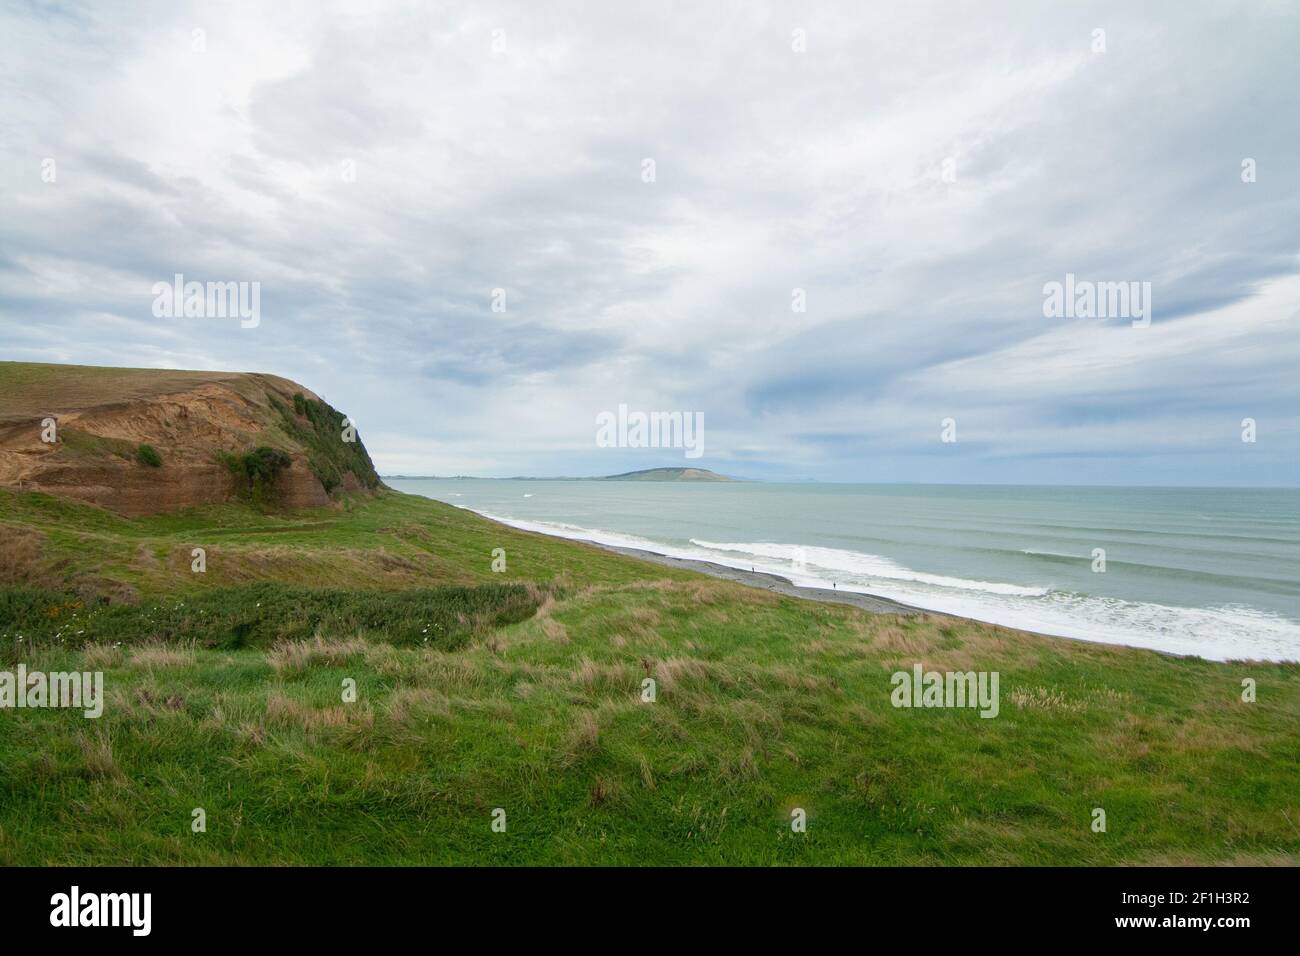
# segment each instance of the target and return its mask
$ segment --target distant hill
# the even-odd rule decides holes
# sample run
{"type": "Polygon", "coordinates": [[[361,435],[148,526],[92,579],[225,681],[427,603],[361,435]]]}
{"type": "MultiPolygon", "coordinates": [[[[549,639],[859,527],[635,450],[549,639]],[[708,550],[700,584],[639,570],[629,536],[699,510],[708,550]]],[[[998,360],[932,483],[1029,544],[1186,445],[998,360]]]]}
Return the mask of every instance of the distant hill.
{"type": "Polygon", "coordinates": [[[539,477],[518,475],[503,479],[462,475],[448,476],[426,475],[383,475],[379,477],[388,480],[500,480],[545,482],[556,481],[688,481],[711,482],[737,482],[747,480],[719,474],[707,469],[679,467],[667,467],[641,470],[608,476],[594,476],[590,477],[568,476],[539,477]]]}
{"type": "Polygon", "coordinates": [[[289,380],[268,374],[99,367],[0,361],[0,486],[77,498],[128,515],[150,514],[247,497],[286,508],[327,505],[338,492],[375,490],[381,484],[362,442],[344,440],[344,416],[310,391],[289,380]]]}
{"type": "Polygon", "coordinates": [[[640,470],[604,477],[596,480],[619,481],[688,481],[711,482],[728,482],[737,480],[707,469],[678,467],[669,467],[640,470]]]}

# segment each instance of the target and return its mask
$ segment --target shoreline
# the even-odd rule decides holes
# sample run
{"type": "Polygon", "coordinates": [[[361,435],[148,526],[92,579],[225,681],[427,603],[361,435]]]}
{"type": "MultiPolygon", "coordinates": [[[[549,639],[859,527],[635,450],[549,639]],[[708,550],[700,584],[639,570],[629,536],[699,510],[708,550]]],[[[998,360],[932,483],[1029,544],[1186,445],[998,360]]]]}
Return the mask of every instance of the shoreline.
{"type": "MultiPolygon", "coordinates": [[[[1247,663],[1291,665],[1300,664],[1300,659],[1282,656],[1251,656],[1247,654],[1226,654],[1222,656],[1210,656],[1195,650],[1177,650],[1145,644],[1037,630],[942,610],[932,609],[865,592],[796,585],[790,579],[772,572],[759,572],[694,558],[681,558],[648,549],[609,544],[589,538],[557,533],[482,512],[453,502],[443,501],[453,507],[468,511],[486,520],[526,533],[588,546],[634,559],[700,574],[791,597],[820,603],[852,606],[871,614],[925,615],[996,627],[1049,641],[1063,641],[1075,644],[1157,654],[1165,657],[1200,660],[1216,664],[1247,663]]],[[[399,494],[410,494],[394,488],[399,494]]]]}
{"type": "Polygon", "coordinates": [[[588,539],[573,538],[530,531],[535,534],[583,544],[636,559],[697,573],[814,602],[843,604],[853,606],[872,614],[926,615],[1003,628],[1010,631],[1050,641],[1062,641],[1083,645],[1105,647],[1181,659],[1202,660],[1216,665],[1239,664],[1293,664],[1298,662],[1244,657],[1220,660],[1195,654],[1183,654],[1165,649],[1041,632],[983,621],[979,619],[905,604],[891,599],[865,593],[794,585],[788,578],[768,572],[749,571],[702,560],[678,558],[649,550],[609,545],[588,539]]]}
{"type": "Polygon", "coordinates": [[[925,615],[996,627],[1048,641],[1063,641],[1081,645],[1107,647],[1126,651],[1152,653],[1171,658],[1204,660],[1216,664],[1243,663],[1286,663],[1290,662],[1258,661],[1248,658],[1221,661],[1154,648],[1092,640],[1072,636],[1048,634],[905,604],[891,599],[865,593],[794,585],[788,578],[768,572],[747,571],[707,561],[677,558],[648,550],[608,545],[586,539],[560,538],[582,543],[628,557],[679,569],[692,571],[732,582],[814,602],[851,605],[871,614],[925,615]]]}
{"type": "MultiPolygon", "coordinates": [[[[1183,654],[1165,649],[1041,632],[983,621],[979,619],[915,606],[867,593],[795,585],[788,578],[768,572],[749,571],[702,560],[678,558],[650,550],[611,545],[584,538],[573,538],[505,525],[517,530],[581,544],[655,564],[690,571],[804,600],[853,606],[872,614],[926,615],[997,627],[1044,640],[1154,654],[1169,658],[1199,660],[1218,665],[1249,663],[1288,665],[1297,662],[1243,657],[1220,660],[1195,654],[1183,654]]],[[[504,523],[475,511],[488,520],[504,523]]]]}
{"type": "Polygon", "coordinates": [[[575,540],[618,554],[674,568],[693,571],[721,579],[798,598],[824,603],[836,603],[854,606],[873,614],[937,614],[943,616],[954,616],[931,611],[867,593],[796,585],[785,577],[769,572],[750,571],[702,560],[679,558],[653,551],[605,544],[585,539],[564,539],[575,540]]]}
{"type": "MultiPolygon", "coordinates": [[[[448,502],[442,502],[471,512],[484,519],[522,532],[596,548],[622,556],[696,573],[809,601],[850,605],[871,614],[928,615],[983,625],[991,625],[1045,640],[1118,648],[1138,652],[1146,652],[1177,658],[1189,657],[1221,663],[1198,655],[1187,655],[1162,649],[1033,631],[1008,625],[1001,625],[971,617],[910,605],[891,599],[866,593],[795,585],[788,578],[769,572],[749,571],[704,560],[679,558],[650,550],[607,544],[591,539],[550,533],[529,527],[521,527],[501,518],[448,502]]],[[[1232,661],[1252,661],[1250,658],[1233,658],[1232,661]]]]}

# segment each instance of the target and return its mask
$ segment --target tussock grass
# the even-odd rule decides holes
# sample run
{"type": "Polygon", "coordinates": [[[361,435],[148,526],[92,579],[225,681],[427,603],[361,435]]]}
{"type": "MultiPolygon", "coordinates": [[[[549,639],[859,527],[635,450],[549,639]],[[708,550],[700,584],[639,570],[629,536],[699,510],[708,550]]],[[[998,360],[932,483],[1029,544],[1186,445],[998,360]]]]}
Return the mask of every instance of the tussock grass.
{"type": "Polygon", "coordinates": [[[38,585],[44,575],[41,561],[44,550],[44,535],[22,527],[5,524],[0,526],[0,585],[38,585]]]}
{"type": "Polygon", "coordinates": [[[307,730],[317,730],[322,728],[367,727],[373,726],[374,714],[368,707],[342,704],[326,706],[315,706],[278,691],[272,693],[267,700],[266,718],[269,725],[295,727],[307,730]]]}
{"type": "MultiPolygon", "coordinates": [[[[197,660],[193,644],[177,645],[170,645],[159,642],[153,642],[131,648],[128,662],[130,667],[146,669],[182,667],[193,666],[197,660]]],[[[102,656],[102,650],[98,650],[93,656],[102,656]]]]}
{"type": "Polygon", "coordinates": [[[39,564],[66,562],[64,580],[0,588],[0,657],[53,669],[104,670],[107,702],[98,722],[66,711],[6,711],[0,721],[0,863],[311,864],[1215,864],[1280,865],[1300,861],[1300,665],[1209,662],[1046,638],[935,615],[873,617],[849,607],[816,605],[502,528],[434,503],[384,495],[334,512],[270,518],[238,509],[133,521],[37,497],[11,497],[13,516],[44,534],[39,564]],[[1001,715],[985,721],[974,710],[894,709],[889,675],[918,663],[927,669],[1000,672],[1001,715]],[[255,586],[192,574],[176,556],[190,540],[221,542],[208,553],[266,563],[255,586]],[[363,586],[309,587],[324,561],[341,572],[370,556],[378,568],[354,568],[363,586]],[[411,569],[384,568],[380,552],[447,575],[395,592],[411,569]],[[137,602],[105,603],[106,586],[139,588],[137,602]],[[508,810],[509,836],[490,832],[491,808],[508,810]],[[189,834],[192,807],[208,810],[208,834],[189,834]],[[510,573],[490,572],[491,548],[507,548],[510,573]],[[808,811],[808,833],[790,833],[790,810],[808,811]],[[1108,833],[1091,832],[1091,808],[1107,809],[1108,833]],[[1258,702],[1240,701],[1242,677],[1258,681],[1258,702]],[[641,680],[655,678],[656,702],[641,701],[641,680]],[[341,678],[356,680],[357,701],[342,700],[341,678]]]}
{"type": "Polygon", "coordinates": [[[120,646],[109,644],[87,644],[82,649],[82,658],[87,668],[93,671],[108,669],[121,666],[125,660],[125,655],[120,646]]]}
{"type": "Polygon", "coordinates": [[[434,717],[449,717],[451,712],[450,704],[446,695],[432,688],[418,687],[399,687],[388,697],[386,709],[387,718],[397,724],[405,724],[434,717]]]}
{"type": "Polygon", "coordinates": [[[267,660],[273,670],[280,675],[301,673],[311,667],[320,665],[333,666],[364,656],[370,644],[360,637],[342,641],[326,642],[319,634],[309,640],[279,642],[267,655],[267,660]]]}
{"type": "Polygon", "coordinates": [[[83,772],[90,780],[101,780],[116,784],[123,784],[126,778],[115,762],[111,741],[106,735],[83,732],[77,735],[76,742],[80,750],[83,772]]]}

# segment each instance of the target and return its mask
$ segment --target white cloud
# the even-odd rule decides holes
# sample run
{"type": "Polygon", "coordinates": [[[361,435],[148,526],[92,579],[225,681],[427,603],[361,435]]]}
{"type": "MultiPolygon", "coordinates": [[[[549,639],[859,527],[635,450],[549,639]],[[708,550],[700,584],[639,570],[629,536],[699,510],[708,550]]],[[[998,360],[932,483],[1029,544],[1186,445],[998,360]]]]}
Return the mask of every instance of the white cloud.
{"type": "Polygon", "coordinates": [[[650,7],[510,4],[280,6],[156,4],[105,17],[92,6],[8,8],[0,17],[0,84],[6,98],[0,150],[0,347],[13,358],[254,368],[296,377],[367,423],[366,439],[382,466],[409,472],[590,473],[664,462],[602,456],[588,434],[596,412],[620,403],[706,413],[710,465],[846,479],[1055,478],[1049,459],[1113,457],[1115,478],[1132,475],[1128,457],[1154,446],[1166,463],[1142,462],[1154,477],[1192,468],[1205,479],[1294,480],[1295,452],[1273,447],[1246,473],[1206,435],[1243,400],[1282,429],[1295,415],[1294,279],[1300,242],[1295,18],[1276,5],[1244,3],[1231,18],[1177,4],[1092,4],[1060,10],[1010,2],[967,8],[939,3],[650,7]],[[1044,325],[1040,287],[1066,272],[1154,283],[1158,318],[1149,330],[1044,325]],[[263,282],[263,323],[256,331],[151,317],[148,286],[173,275],[263,282]],[[943,408],[961,409],[969,445],[936,450],[928,439],[943,408]],[[1241,157],[1258,159],[1259,183],[1239,182],[1241,157]],[[1106,24],[1108,52],[1090,53],[1091,29],[1106,24]],[[507,289],[508,313],[490,312],[491,289],[507,289]],[[806,289],[808,312],[790,312],[791,288],[806,289]],[[43,157],[58,161],[58,182],[41,182],[43,157]],[[793,28],[807,30],[808,52],[790,50],[793,28]],[[640,181],[643,158],[656,159],[657,182],[640,181]],[[493,52],[493,30],[504,30],[506,53],[493,52]],[[192,30],[205,30],[206,52],[194,51],[192,30]]]}

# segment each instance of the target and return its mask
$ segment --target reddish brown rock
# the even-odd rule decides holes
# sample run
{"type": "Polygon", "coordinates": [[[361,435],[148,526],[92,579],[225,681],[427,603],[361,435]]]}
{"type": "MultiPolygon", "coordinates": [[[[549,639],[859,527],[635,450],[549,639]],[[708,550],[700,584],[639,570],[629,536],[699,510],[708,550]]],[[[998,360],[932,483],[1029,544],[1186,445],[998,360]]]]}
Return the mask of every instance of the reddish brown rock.
{"type": "MultiPolygon", "coordinates": [[[[308,462],[307,446],[275,403],[292,413],[295,392],[318,402],[316,394],[286,379],[266,374],[104,368],[0,362],[0,486],[36,490],[83,500],[126,515],[143,515],[226,501],[238,496],[240,485],[231,469],[220,460],[220,452],[241,455],[263,445],[288,453],[291,464],[277,475],[270,498],[278,507],[297,508],[326,505],[332,499],[308,462]],[[140,444],[152,446],[163,460],[159,468],[142,463],[137,456],[140,444]],[[46,419],[55,419],[58,441],[52,444],[41,440],[46,419]]],[[[368,476],[344,471],[339,490],[362,491],[376,482],[368,457],[363,454],[368,476]]],[[[311,429],[307,418],[293,415],[302,430],[311,429]]]]}

